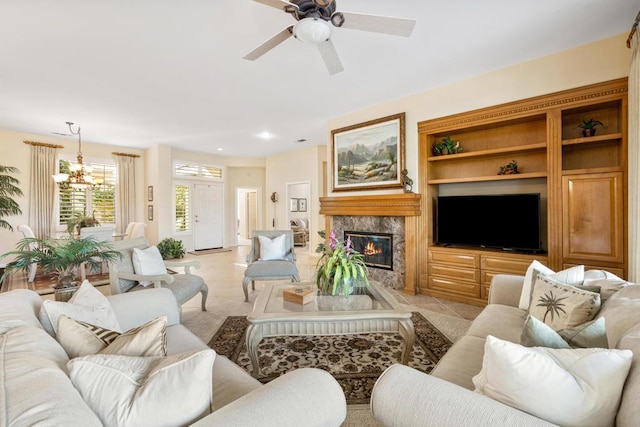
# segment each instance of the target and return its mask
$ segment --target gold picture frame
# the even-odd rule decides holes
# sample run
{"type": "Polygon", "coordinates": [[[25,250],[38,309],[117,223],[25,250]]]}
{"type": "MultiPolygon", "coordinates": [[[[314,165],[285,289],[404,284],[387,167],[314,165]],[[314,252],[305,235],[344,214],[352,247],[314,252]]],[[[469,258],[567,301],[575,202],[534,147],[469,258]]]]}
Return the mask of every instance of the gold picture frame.
{"type": "Polygon", "coordinates": [[[332,149],[331,164],[333,192],[344,191],[375,190],[398,188],[402,188],[401,172],[405,167],[405,112],[338,129],[332,130],[332,149]]]}

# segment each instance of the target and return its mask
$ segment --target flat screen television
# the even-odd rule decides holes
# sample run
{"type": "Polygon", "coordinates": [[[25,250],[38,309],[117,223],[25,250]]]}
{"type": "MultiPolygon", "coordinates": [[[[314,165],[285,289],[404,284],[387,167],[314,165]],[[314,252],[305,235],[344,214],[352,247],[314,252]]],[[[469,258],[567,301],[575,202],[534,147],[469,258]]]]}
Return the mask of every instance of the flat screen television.
{"type": "Polygon", "coordinates": [[[436,244],[448,246],[461,246],[494,248],[506,250],[529,252],[541,252],[541,227],[540,194],[504,194],[502,195],[483,195],[441,196],[437,198],[436,213],[436,244]]]}

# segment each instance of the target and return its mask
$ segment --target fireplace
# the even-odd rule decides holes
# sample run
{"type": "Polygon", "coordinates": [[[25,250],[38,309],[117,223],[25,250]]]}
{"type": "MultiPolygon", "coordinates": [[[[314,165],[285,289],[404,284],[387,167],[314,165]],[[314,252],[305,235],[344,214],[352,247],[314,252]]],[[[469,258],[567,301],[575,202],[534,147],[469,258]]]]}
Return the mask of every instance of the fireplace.
{"type": "Polygon", "coordinates": [[[369,267],[393,271],[393,234],[385,233],[377,233],[357,231],[344,231],[344,239],[350,238],[353,244],[354,249],[364,255],[364,262],[369,267]]]}

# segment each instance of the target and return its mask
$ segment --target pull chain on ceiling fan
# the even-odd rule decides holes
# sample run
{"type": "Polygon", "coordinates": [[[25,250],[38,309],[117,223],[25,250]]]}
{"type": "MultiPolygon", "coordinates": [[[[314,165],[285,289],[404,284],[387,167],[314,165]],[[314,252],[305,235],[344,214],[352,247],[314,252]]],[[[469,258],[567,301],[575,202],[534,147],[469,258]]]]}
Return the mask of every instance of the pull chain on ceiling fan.
{"type": "Polygon", "coordinates": [[[253,0],[258,2],[281,10],[292,15],[299,22],[282,30],[252,51],[243,57],[248,60],[256,60],[292,36],[306,43],[316,44],[327,69],[331,75],[343,71],[343,67],[331,39],[331,30],[329,22],[334,26],[357,30],[409,37],[413,30],[416,21],[409,19],[336,11],[336,0],[253,0]]]}

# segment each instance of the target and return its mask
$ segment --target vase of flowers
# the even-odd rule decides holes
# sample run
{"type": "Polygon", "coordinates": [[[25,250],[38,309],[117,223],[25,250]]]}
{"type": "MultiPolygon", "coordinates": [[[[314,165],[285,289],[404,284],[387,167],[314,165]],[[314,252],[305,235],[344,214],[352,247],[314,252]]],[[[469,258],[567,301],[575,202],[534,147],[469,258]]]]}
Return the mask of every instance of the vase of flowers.
{"type": "MultiPolygon", "coordinates": [[[[345,241],[341,241],[336,238],[334,231],[331,231],[327,244],[323,242],[318,245],[316,252],[322,254],[316,266],[316,283],[319,290],[327,295],[343,295],[347,298],[352,292],[357,282],[361,282],[368,286],[370,285],[367,276],[367,267],[364,262],[364,255],[355,250],[350,238],[345,241]]],[[[324,239],[326,236],[324,230],[317,233],[324,239]]]]}

